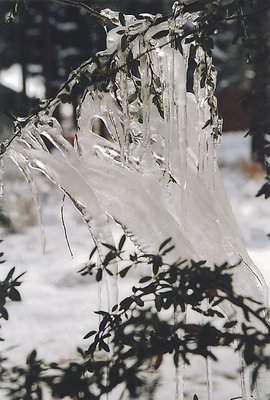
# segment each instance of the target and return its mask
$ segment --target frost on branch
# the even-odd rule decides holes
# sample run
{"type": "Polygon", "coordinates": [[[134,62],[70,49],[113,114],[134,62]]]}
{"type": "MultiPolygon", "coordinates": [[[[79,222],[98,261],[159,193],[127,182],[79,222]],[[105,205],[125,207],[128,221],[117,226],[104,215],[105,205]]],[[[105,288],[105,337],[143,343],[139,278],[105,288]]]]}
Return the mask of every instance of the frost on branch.
{"type": "MultiPolygon", "coordinates": [[[[104,255],[103,243],[114,243],[109,218],[120,224],[138,247],[147,252],[157,252],[161,242],[172,236],[176,248],[166,256],[172,261],[180,256],[197,260],[205,259],[210,263],[241,263],[234,270],[234,287],[239,294],[251,296],[265,303],[265,286],[263,278],[248,256],[239,236],[237,227],[225,192],[216,161],[216,152],[221,126],[214,95],[216,75],[212,60],[192,38],[192,33],[197,29],[193,14],[181,14],[181,8],[176,7],[170,19],[147,15],[143,18],[127,17],[120,14],[118,26],[108,33],[107,49],[86,62],[72,74],[56,98],[44,104],[39,113],[21,123],[16,136],[5,152],[5,157],[11,157],[29,177],[31,168],[39,169],[69,196],[89,227],[102,259],[104,255]],[[51,115],[58,104],[69,99],[74,86],[85,88],[78,112],[78,130],[73,148],[64,137],[61,126],[51,115]],[[111,141],[100,137],[91,130],[91,120],[96,117],[103,119],[111,137],[111,141]],[[45,136],[61,151],[62,158],[49,153],[43,144],[41,136],[45,136]]],[[[114,276],[111,286],[111,294],[115,303],[117,296],[117,285],[114,276]]]]}

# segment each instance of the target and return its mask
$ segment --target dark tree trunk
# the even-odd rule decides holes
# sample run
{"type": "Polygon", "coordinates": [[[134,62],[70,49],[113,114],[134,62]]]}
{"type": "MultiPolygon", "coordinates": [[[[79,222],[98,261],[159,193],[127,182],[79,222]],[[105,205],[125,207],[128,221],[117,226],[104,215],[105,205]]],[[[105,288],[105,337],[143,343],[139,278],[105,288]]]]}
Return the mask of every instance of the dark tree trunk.
{"type": "Polygon", "coordinates": [[[18,31],[19,36],[18,40],[19,48],[20,61],[22,77],[22,93],[21,91],[23,105],[24,104],[25,104],[27,97],[26,83],[27,73],[27,36],[26,23],[25,18],[24,20],[20,22],[20,25],[18,31]]]}
{"type": "Polygon", "coordinates": [[[43,43],[44,47],[43,66],[44,76],[45,80],[46,98],[52,97],[52,53],[53,51],[52,46],[52,42],[51,27],[49,22],[50,14],[50,6],[49,2],[42,2],[43,16],[43,43]]]}

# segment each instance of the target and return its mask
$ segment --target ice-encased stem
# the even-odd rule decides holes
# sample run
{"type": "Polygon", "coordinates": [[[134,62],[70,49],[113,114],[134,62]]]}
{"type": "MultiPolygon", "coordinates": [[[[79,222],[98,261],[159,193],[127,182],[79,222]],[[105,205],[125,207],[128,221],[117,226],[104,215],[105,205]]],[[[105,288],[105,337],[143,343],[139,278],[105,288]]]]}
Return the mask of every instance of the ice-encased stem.
{"type": "MultiPolygon", "coordinates": [[[[180,359],[178,360],[178,364],[175,368],[175,400],[184,400],[184,393],[185,371],[185,363],[183,357],[180,356],[180,359]]],[[[174,312],[174,324],[177,325],[182,321],[185,325],[186,324],[188,313],[188,309],[187,309],[183,312],[177,308],[174,312]]]]}
{"type": "Polygon", "coordinates": [[[250,378],[250,373],[249,369],[246,365],[244,359],[243,353],[240,349],[238,352],[239,357],[240,373],[241,388],[242,400],[250,400],[252,399],[251,394],[250,383],[251,385],[250,378]]]}
{"type": "Polygon", "coordinates": [[[5,168],[3,158],[0,158],[0,196],[3,196],[4,194],[4,172],[5,168]]]}
{"type": "MultiPolygon", "coordinates": [[[[207,400],[213,400],[213,379],[212,372],[213,374],[212,367],[212,361],[210,357],[208,356],[206,356],[205,360],[206,376],[207,396],[207,400]]],[[[203,326],[210,322],[208,317],[201,315],[201,319],[202,323],[203,326]]],[[[203,305],[202,303],[202,309],[206,311],[208,310],[209,306],[209,301],[207,300],[206,299],[203,305]]],[[[209,349],[211,352],[211,348],[209,345],[209,349]]]]}
{"type": "MultiPolygon", "coordinates": [[[[150,119],[150,89],[151,81],[150,76],[151,78],[149,59],[147,54],[141,58],[140,62],[141,84],[141,94],[143,107],[142,105],[143,130],[143,144],[145,148],[149,147],[150,133],[150,125],[149,127],[150,119]]],[[[140,42],[140,48],[142,53],[145,52],[146,47],[143,37],[140,42]]]]}
{"type": "Polygon", "coordinates": [[[208,357],[207,356],[205,361],[206,363],[206,368],[207,384],[208,400],[213,400],[213,381],[212,360],[208,357]]]}

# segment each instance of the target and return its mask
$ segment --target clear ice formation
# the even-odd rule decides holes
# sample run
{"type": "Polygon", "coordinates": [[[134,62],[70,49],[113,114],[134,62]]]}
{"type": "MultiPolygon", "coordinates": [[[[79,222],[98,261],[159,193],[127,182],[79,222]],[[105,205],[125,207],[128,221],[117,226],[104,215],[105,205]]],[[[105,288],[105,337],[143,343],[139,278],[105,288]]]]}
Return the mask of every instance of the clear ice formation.
{"type": "MultiPolygon", "coordinates": [[[[88,225],[102,258],[105,250],[101,243],[114,243],[110,220],[120,224],[136,245],[143,251],[157,252],[160,245],[167,237],[172,237],[176,249],[167,255],[170,261],[180,256],[184,258],[205,259],[210,263],[220,264],[226,261],[232,264],[241,263],[234,269],[234,286],[237,293],[249,296],[266,303],[266,288],[263,277],[250,259],[239,236],[238,229],[225,192],[216,159],[217,135],[221,122],[216,111],[216,99],[214,95],[216,75],[211,58],[193,42],[187,43],[182,38],[195,29],[194,15],[184,14],[175,7],[172,17],[168,19],[147,15],[139,19],[132,16],[125,16],[125,24],[121,23],[107,34],[107,50],[98,54],[71,74],[67,85],[62,88],[56,98],[49,101],[39,113],[31,118],[4,154],[12,158],[31,182],[31,168],[39,169],[46,175],[70,197],[88,225]],[[83,74],[90,81],[78,110],[78,129],[74,147],[65,139],[60,124],[51,114],[72,87],[79,82],[83,74]],[[95,116],[104,121],[112,140],[105,139],[92,132],[91,121],[95,116]],[[62,158],[48,152],[40,136],[46,136],[61,152],[62,158]],[[205,85],[200,84],[204,76],[205,85]]],[[[117,300],[117,282],[115,277],[109,281],[110,298],[113,305],[117,300]]]]}

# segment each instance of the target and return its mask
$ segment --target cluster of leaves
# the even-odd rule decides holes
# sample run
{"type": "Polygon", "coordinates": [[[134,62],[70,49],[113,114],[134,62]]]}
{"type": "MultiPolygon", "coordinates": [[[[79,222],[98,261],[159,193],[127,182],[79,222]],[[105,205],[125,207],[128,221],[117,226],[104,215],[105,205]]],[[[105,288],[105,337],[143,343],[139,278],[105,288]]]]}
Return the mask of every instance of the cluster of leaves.
{"type": "Polygon", "coordinates": [[[122,236],[117,247],[105,244],[109,251],[103,262],[102,268],[96,266],[94,259],[96,248],[91,253],[88,265],[79,271],[83,276],[95,275],[97,281],[103,278],[105,272],[111,275],[109,268],[110,263],[123,260],[128,263],[119,273],[120,277],[124,277],[140,263],[150,274],[142,278],[132,289],[132,294],[113,307],[111,311],[96,311],[100,318],[98,329],[88,332],[84,338],[91,341],[86,350],[78,349],[80,358],[65,365],[53,363],[47,364],[37,358],[37,354],[35,350],[28,356],[26,367],[15,367],[5,373],[8,397],[13,400],[42,400],[45,386],[55,398],[98,399],[104,394],[109,393],[118,387],[131,398],[140,398],[142,393],[152,395],[157,385],[157,376],[165,354],[172,356],[176,368],[181,361],[188,364],[194,355],[217,360],[213,349],[220,347],[230,347],[242,352],[246,365],[253,367],[253,383],[262,367],[270,368],[270,359],[265,350],[270,341],[269,327],[265,320],[266,310],[259,304],[250,298],[245,298],[234,293],[232,282],[233,267],[227,264],[211,267],[204,261],[197,262],[179,259],[172,263],[165,260],[174,247],[169,239],[162,243],[157,254],[133,253],[126,260],[123,248],[126,236],[122,236]],[[199,323],[188,323],[185,317],[188,308],[199,315],[199,323]],[[223,310],[228,306],[233,308],[237,315],[237,319],[227,320],[223,310]],[[259,323],[261,327],[260,332],[253,326],[254,322],[259,323]]]}
{"type": "MultiPolygon", "coordinates": [[[[7,309],[7,303],[10,301],[20,301],[21,297],[19,292],[17,288],[21,285],[20,277],[21,278],[23,274],[22,274],[14,278],[15,269],[14,266],[8,273],[5,278],[5,279],[0,281],[0,319],[8,320],[9,316],[7,309]]],[[[4,381],[7,377],[6,372],[8,371],[4,368],[3,364],[6,359],[0,352],[0,382],[4,381]]],[[[3,252],[0,252],[0,264],[2,264],[6,261],[3,258],[4,254],[3,252]]],[[[0,341],[4,340],[0,335],[0,341]]],[[[0,244],[2,241],[0,239],[0,244]]]]}
{"type": "MultiPolygon", "coordinates": [[[[9,300],[14,301],[20,301],[21,297],[19,292],[17,289],[21,284],[20,278],[25,274],[23,273],[14,278],[15,268],[14,266],[8,273],[6,277],[3,281],[0,281],[0,319],[2,318],[6,320],[8,320],[9,316],[6,306],[6,305],[9,300]]],[[[0,264],[4,263],[5,261],[6,260],[2,260],[4,253],[0,251],[0,264]]]]}

